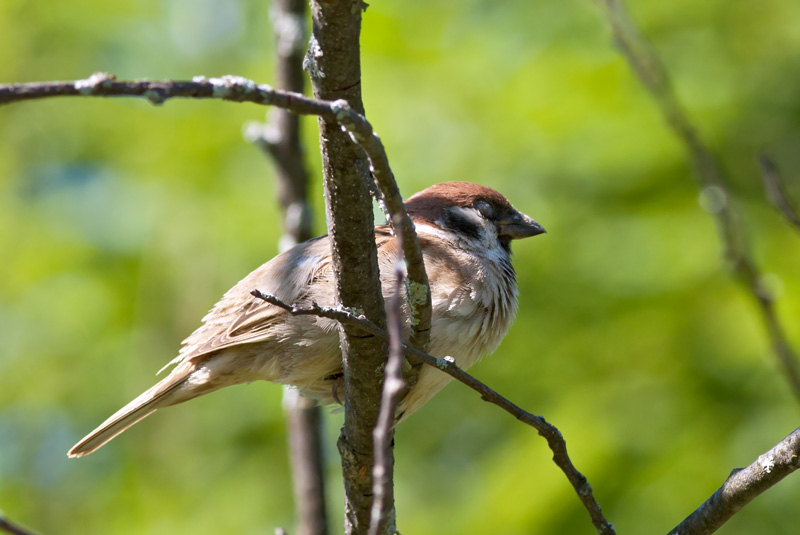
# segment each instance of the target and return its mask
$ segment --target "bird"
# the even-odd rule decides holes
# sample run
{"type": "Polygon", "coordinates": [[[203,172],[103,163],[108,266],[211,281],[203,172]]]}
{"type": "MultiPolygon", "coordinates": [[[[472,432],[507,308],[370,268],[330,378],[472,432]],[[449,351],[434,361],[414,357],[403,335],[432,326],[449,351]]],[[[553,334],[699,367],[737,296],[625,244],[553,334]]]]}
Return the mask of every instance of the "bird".
{"type": "MultiPolygon", "coordinates": [[[[80,457],[93,452],[131,426],[161,408],[181,403],[227,386],[265,380],[295,387],[300,394],[326,404],[337,403],[336,386],[343,373],[337,321],[311,315],[294,315],[251,294],[256,289],[296,306],[335,306],[335,284],[329,237],[321,236],[293,246],[256,269],[229,290],[205,316],[200,327],[183,341],[177,357],[161,370],[175,365],[167,376],[119,410],[69,450],[68,457],[80,457]]],[[[464,370],[497,348],[515,319],[518,303],[516,274],[511,262],[511,241],[543,234],[547,231],[533,219],[514,208],[507,198],[492,188],[469,182],[442,182],[410,196],[404,205],[414,224],[429,281],[432,302],[431,331],[427,352],[439,358],[449,356],[464,370]]],[[[424,367],[397,409],[397,422],[417,410],[450,381],[450,377],[434,367],[424,367]]],[[[395,269],[400,247],[387,224],[374,227],[382,289],[386,302],[394,291],[395,269]]]]}

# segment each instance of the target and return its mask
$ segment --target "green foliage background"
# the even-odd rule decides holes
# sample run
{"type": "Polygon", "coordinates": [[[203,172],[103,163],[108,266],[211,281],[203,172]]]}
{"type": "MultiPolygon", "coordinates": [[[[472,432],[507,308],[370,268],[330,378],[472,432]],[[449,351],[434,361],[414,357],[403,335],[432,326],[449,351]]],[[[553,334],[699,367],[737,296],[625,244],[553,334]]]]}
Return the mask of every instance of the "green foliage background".
{"type": "MultiPolygon", "coordinates": [[[[577,467],[587,475],[604,510],[621,534],[666,532],[705,499],[735,467],[745,465],[798,426],[798,407],[773,359],[754,301],[736,285],[725,266],[711,217],[702,210],[687,158],[618,54],[591,0],[374,2],[363,17],[363,87],[367,114],[384,140],[405,195],[438,181],[471,180],[495,187],[548,228],[548,235],[515,245],[521,296],[519,319],[497,353],[472,369],[476,376],[562,429],[577,467]]],[[[154,382],[153,373],[174,356],[182,340],[227,287],[276,253],[280,230],[270,164],[240,137],[243,122],[263,118],[263,108],[229,103],[173,101],[156,108],[141,100],[61,99],[0,107],[0,509],[44,534],[272,533],[275,526],[293,526],[280,387],[264,383],[229,389],[155,415],[89,458],[68,461],[65,451],[95,425],[154,382]]],[[[662,56],[703,136],[722,158],[755,256],[780,298],[779,311],[795,346],[800,348],[800,250],[798,237],[764,201],[754,155],[764,146],[775,154],[800,200],[800,4],[792,0],[631,2],[630,9],[662,56]]],[[[49,1],[0,1],[0,82],[81,78],[102,70],[124,78],[186,78],[234,73],[265,82],[271,81],[273,48],[267,3],[247,0],[49,1]]],[[[404,533],[594,533],[587,517],[539,436],[457,384],[452,385],[397,430],[398,525],[404,533]]],[[[795,475],[747,507],[721,533],[796,533],[800,480],[795,475]]],[[[342,415],[327,418],[331,509],[340,530],[341,490],[335,441],[342,415]]],[[[306,119],[307,158],[313,167],[318,232],[324,232],[315,120],[306,119]]]]}

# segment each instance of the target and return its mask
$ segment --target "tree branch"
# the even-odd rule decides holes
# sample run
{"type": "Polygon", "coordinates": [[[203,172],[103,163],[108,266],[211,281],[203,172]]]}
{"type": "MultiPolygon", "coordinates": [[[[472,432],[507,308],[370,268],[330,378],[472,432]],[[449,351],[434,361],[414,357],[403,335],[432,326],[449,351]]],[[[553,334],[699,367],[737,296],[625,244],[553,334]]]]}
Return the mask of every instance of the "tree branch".
{"type": "Polygon", "coordinates": [[[26,529],[19,525],[11,521],[0,511],[0,531],[13,535],[35,535],[35,533],[26,529]]]}
{"type": "Polygon", "coordinates": [[[746,468],[734,470],[720,488],[705,502],[670,532],[669,535],[705,535],[713,533],[745,505],[800,467],[800,427],[784,439],[746,468]]]}
{"type": "Polygon", "coordinates": [[[800,215],[795,207],[790,200],[785,188],[784,184],[777,166],[771,156],[765,152],[760,154],[759,161],[767,198],[791,225],[800,231],[800,215]]]}
{"type": "Polygon", "coordinates": [[[373,482],[373,499],[369,529],[369,535],[378,535],[380,529],[392,512],[387,497],[392,495],[392,482],[391,473],[387,467],[392,455],[392,440],[397,406],[404,393],[405,387],[403,376],[402,310],[405,261],[402,246],[404,229],[401,224],[395,228],[395,239],[400,244],[398,257],[395,263],[395,288],[387,308],[389,355],[385,368],[384,381],[378,420],[373,431],[374,449],[373,482]]]}
{"type": "MultiPolygon", "coordinates": [[[[304,66],[310,76],[315,98],[335,101],[332,107],[336,117],[321,116],[319,124],[327,218],[336,284],[336,302],[345,308],[357,308],[376,321],[381,328],[385,327],[384,303],[381,288],[369,185],[369,166],[363,150],[349,138],[359,139],[358,133],[343,131],[343,122],[364,111],[361,95],[360,43],[362,0],[311,0],[312,34],[304,66]]],[[[381,374],[388,355],[385,339],[367,335],[361,327],[351,324],[340,324],[345,396],[345,419],[338,445],[341,456],[345,494],[345,531],[347,535],[364,534],[369,527],[373,488],[372,473],[374,458],[372,431],[378,419],[383,379],[381,374]]],[[[393,494],[386,497],[391,512],[379,529],[382,535],[394,532],[393,494]]],[[[386,464],[387,476],[391,482],[393,461],[390,456],[386,464]]]]}
{"type": "Polygon", "coordinates": [[[289,438],[289,459],[291,463],[293,488],[295,504],[296,528],[297,535],[324,535],[329,532],[328,527],[325,493],[325,466],[323,454],[323,420],[321,407],[311,400],[300,395],[296,389],[287,386],[284,390],[283,405],[286,416],[289,438]]]}
{"type": "Polygon", "coordinates": [[[253,81],[239,76],[228,75],[217,78],[195,77],[190,81],[178,81],[174,80],[160,81],[143,80],[123,81],[108,73],[96,72],[86,79],[70,81],[53,81],[10,84],[0,84],[0,105],[16,102],[58,97],[142,97],[157,106],[172,98],[215,99],[237,102],[247,102],[284,108],[298,114],[313,115],[324,115],[331,118],[335,117],[331,108],[332,103],[309,98],[299,94],[274,89],[266,84],[257,84],[253,81]]]}
{"type": "MultiPolygon", "coordinates": [[[[569,457],[566,447],[566,443],[560,431],[542,417],[527,412],[458,367],[452,358],[439,359],[404,343],[403,350],[407,358],[413,362],[433,366],[479,393],[483,400],[496,405],[510,414],[520,421],[536,429],[539,434],[544,437],[553,453],[553,460],[566,476],[586,509],[598,533],[602,535],[615,535],[614,527],[604,517],[600,506],[594,498],[592,488],[585,476],[576,469],[569,457]]],[[[321,307],[317,305],[307,308],[301,308],[285,303],[274,296],[254,289],[251,294],[294,315],[310,315],[331,319],[343,324],[355,324],[376,337],[386,340],[388,336],[386,331],[372,323],[365,315],[353,313],[341,308],[321,307]]]]}
{"type": "Polygon", "coordinates": [[[726,256],[739,280],[757,303],[775,354],[788,380],[793,393],[800,402],[800,367],[797,355],[790,345],[784,329],[775,311],[774,298],[762,283],[762,274],[749,252],[737,213],[730,200],[731,196],[723,178],[723,173],[715,157],[702,141],[681,105],[673,89],[666,71],[656,54],[628,16],[619,0],[596,0],[612,30],[615,42],[642,83],[650,93],[670,128],[676,136],[685,146],[695,169],[695,176],[702,193],[709,201],[709,211],[714,217],[720,238],[726,252],[726,256]]]}

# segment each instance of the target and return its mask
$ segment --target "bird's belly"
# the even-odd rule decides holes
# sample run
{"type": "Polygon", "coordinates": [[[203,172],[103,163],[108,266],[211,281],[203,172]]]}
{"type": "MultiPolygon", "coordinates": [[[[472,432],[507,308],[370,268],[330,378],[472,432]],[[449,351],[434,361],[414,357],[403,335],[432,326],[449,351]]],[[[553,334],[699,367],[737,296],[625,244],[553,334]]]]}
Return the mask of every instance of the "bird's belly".
{"type": "MultiPolygon", "coordinates": [[[[483,317],[474,317],[455,320],[451,317],[441,322],[434,320],[432,327],[431,347],[428,352],[438,358],[452,358],[461,369],[466,370],[479,361],[481,357],[494,351],[508,330],[508,320],[497,323],[490,322],[488,314],[483,317]]],[[[423,405],[446,386],[453,379],[448,375],[439,369],[429,366],[422,366],[417,382],[398,407],[398,418],[404,419],[423,405]]]]}

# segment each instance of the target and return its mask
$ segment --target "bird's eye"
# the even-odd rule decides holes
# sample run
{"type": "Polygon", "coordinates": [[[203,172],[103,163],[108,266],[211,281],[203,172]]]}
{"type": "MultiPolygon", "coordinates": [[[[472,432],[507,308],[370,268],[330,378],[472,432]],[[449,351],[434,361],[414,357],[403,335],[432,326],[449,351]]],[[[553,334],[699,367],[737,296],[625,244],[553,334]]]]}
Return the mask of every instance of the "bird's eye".
{"type": "Polygon", "coordinates": [[[491,205],[483,201],[476,201],[474,206],[480,213],[483,217],[487,218],[491,218],[493,214],[493,210],[491,205]]]}

